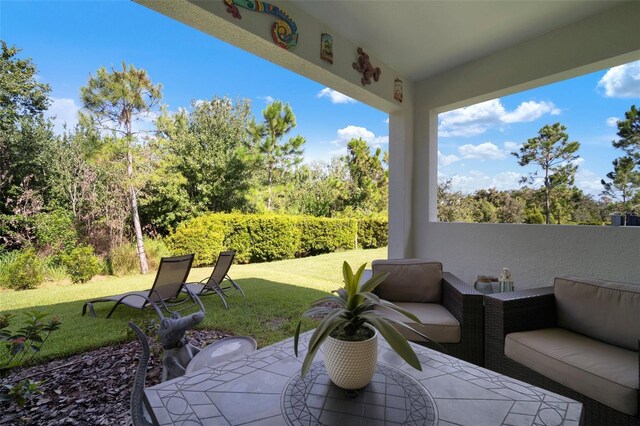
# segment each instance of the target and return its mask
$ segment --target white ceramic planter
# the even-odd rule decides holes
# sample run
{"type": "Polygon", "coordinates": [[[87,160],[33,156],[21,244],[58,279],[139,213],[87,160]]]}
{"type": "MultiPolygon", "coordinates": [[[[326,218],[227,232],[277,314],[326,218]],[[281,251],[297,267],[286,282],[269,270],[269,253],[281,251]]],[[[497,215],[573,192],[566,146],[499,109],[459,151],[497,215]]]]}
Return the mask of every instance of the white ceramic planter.
{"type": "Polygon", "coordinates": [[[377,342],[378,334],[376,330],[371,327],[374,331],[374,336],[367,340],[363,341],[343,341],[328,336],[323,344],[324,359],[326,369],[331,380],[334,384],[341,388],[350,390],[363,388],[370,382],[375,372],[377,363],[377,342]]]}

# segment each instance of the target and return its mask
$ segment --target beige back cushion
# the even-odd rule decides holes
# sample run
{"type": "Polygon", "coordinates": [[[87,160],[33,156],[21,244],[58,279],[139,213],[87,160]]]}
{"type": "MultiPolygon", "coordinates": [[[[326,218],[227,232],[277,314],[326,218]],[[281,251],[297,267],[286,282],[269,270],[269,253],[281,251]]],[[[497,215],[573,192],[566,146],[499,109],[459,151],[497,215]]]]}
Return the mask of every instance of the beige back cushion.
{"type": "Polygon", "coordinates": [[[392,302],[440,303],[441,303],[442,264],[437,261],[425,259],[403,259],[399,260],[376,260],[372,262],[372,269],[374,274],[389,272],[390,274],[386,280],[375,289],[378,296],[392,302]]]}
{"type": "Polygon", "coordinates": [[[580,278],[572,276],[555,278],[555,295],[559,326],[602,341],[624,348],[637,351],[640,337],[640,284],[633,284],[580,278]]]}

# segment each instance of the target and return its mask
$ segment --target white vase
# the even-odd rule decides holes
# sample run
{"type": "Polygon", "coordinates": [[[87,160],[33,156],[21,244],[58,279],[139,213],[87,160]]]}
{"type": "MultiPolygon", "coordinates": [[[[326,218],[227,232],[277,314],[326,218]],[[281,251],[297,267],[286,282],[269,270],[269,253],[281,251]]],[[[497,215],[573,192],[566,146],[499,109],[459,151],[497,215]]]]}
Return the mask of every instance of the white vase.
{"type": "Polygon", "coordinates": [[[374,336],[364,341],[344,341],[328,336],[323,344],[324,357],[325,367],[332,382],[336,385],[341,388],[350,390],[363,388],[370,382],[375,372],[377,363],[377,341],[378,333],[373,327],[369,327],[374,331],[374,336]]]}

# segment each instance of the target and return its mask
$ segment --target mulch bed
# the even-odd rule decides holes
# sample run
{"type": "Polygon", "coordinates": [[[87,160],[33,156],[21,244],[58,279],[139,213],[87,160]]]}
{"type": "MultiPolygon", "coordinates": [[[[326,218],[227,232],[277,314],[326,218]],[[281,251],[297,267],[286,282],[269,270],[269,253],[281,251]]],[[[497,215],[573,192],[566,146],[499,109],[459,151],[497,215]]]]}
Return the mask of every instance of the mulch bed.
{"type": "MultiPolygon", "coordinates": [[[[2,382],[14,384],[23,379],[28,378],[35,381],[45,380],[41,387],[43,394],[37,396],[22,409],[15,402],[7,403],[0,403],[0,425],[130,425],[129,402],[133,379],[141,351],[138,340],[124,344],[106,347],[42,364],[13,370],[2,382]]],[[[191,344],[202,348],[214,341],[231,335],[213,330],[191,330],[189,335],[191,344]]],[[[162,367],[161,349],[156,351],[152,345],[152,353],[147,372],[146,386],[152,386],[160,382],[162,367]]]]}

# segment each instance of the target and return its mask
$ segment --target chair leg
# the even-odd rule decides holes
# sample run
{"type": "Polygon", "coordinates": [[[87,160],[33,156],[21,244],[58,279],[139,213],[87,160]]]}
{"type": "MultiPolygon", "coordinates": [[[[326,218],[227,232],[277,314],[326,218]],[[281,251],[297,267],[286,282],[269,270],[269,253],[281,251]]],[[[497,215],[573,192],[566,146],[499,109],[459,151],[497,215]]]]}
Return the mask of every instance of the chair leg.
{"type": "Polygon", "coordinates": [[[86,302],[83,306],[82,312],[82,316],[84,316],[88,306],[90,315],[95,318],[96,317],[92,302],[86,302]]]}
{"type": "Polygon", "coordinates": [[[110,317],[112,314],[120,304],[120,301],[117,301],[115,305],[113,307],[109,313],[106,318],[110,318],[110,317]]]}
{"type": "Polygon", "coordinates": [[[242,289],[229,275],[226,275],[226,279],[230,281],[233,287],[241,293],[244,298],[245,296],[244,292],[242,289]]]}
{"type": "Polygon", "coordinates": [[[218,287],[214,287],[212,290],[220,297],[225,307],[225,309],[228,309],[228,304],[222,292],[218,287]]]}

